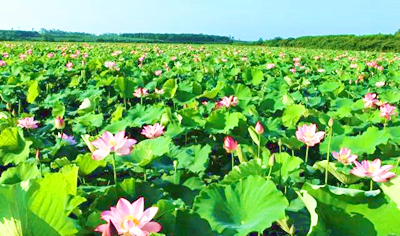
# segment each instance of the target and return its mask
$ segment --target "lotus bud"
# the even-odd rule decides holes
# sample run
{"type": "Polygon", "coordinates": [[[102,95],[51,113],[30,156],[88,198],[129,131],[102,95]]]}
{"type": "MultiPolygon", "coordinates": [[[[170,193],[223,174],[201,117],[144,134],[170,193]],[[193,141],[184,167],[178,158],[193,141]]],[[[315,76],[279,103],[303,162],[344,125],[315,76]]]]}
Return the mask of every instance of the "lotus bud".
{"type": "Polygon", "coordinates": [[[269,159],[268,161],[268,165],[272,167],[274,164],[274,158],[275,160],[274,154],[272,154],[269,159]]]}
{"type": "Polygon", "coordinates": [[[330,118],[328,123],[329,127],[332,127],[333,126],[334,120],[331,118],[330,118]]]}
{"type": "Polygon", "coordinates": [[[227,136],[226,138],[225,136],[224,143],[224,148],[228,153],[232,153],[233,152],[237,149],[238,143],[238,142],[234,140],[231,136],[227,136]]]}
{"type": "Polygon", "coordinates": [[[55,123],[54,125],[56,129],[63,129],[65,127],[65,123],[64,119],[63,119],[59,116],[57,116],[56,120],[55,118],[55,123]]]}
{"type": "Polygon", "coordinates": [[[174,170],[176,171],[177,169],[178,161],[176,160],[173,161],[174,170]]]}
{"type": "Polygon", "coordinates": [[[264,133],[264,129],[261,123],[259,122],[257,122],[255,126],[255,131],[260,135],[264,133]]]}

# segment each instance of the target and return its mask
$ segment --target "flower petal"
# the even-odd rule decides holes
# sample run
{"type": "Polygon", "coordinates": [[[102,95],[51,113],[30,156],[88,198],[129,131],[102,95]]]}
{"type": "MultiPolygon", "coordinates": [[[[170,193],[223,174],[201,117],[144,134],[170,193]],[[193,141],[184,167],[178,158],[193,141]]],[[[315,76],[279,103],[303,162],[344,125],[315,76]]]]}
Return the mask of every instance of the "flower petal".
{"type": "Polygon", "coordinates": [[[106,149],[99,149],[95,151],[92,154],[92,159],[97,160],[101,160],[105,158],[105,157],[109,155],[110,151],[106,149]]]}
{"type": "Polygon", "coordinates": [[[160,231],[161,231],[162,227],[159,223],[155,222],[149,222],[143,226],[142,229],[142,230],[150,233],[152,232],[156,232],[156,233],[160,231]]]}

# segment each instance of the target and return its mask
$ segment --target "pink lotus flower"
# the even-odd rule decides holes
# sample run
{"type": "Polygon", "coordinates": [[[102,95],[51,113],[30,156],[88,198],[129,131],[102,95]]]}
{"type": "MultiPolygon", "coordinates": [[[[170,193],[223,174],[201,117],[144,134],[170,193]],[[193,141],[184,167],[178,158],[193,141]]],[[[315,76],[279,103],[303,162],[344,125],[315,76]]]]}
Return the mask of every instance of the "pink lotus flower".
{"type": "Polygon", "coordinates": [[[236,106],[238,102],[237,97],[236,97],[232,95],[228,97],[227,96],[223,97],[221,101],[220,100],[218,106],[224,106],[228,108],[232,106],[236,106]]]}
{"type": "Polygon", "coordinates": [[[376,82],[375,85],[377,87],[383,87],[385,85],[385,81],[379,81],[381,82],[376,82]]]}
{"type": "Polygon", "coordinates": [[[138,60],[141,62],[143,62],[146,56],[144,55],[141,56],[141,58],[140,56],[138,60]]]}
{"type": "Polygon", "coordinates": [[[73,139],[75,138],[71,135],[68,135],[64,133],[60,134],[59,132],[57,136],[57,137],[61,138],[61,139],[70,143],[70,145],[75,145],[78,143],[73,139]]]}
{"type": "Polygon", "coordinates": [[[78,56],[78,54],[72,54],[71,57],[73,58],[77,58],[78,56]]]}
{"type": "Polygon", "coordinates": [[[73,66],[73,63],[72,62],[68,62],[66,65],[67,70],[71,70],[73,66]]]}
{"type": "Polygon", "coordinates": [[[36,125],[40,122],[34,120],[34,117],[29,117],[25,118],[18,120],[18,126],[26,129],[34,129],[38,128],[38,125],[36,125]]]}
{"type": "Polygon", "coordinates": [[[32,53],[32,49],[30,49],[25,52],[29,55],[33,54],[32,53]]]}
{"type": "Polygon", "coordinates": [[[49,58],[53,58],[54,56],[54,54],[52,53],[48,53],[47,56],[49,58]]]}
{"type": "Polygon", "coordinates": [[[155,93],[160,94],[164,94],[164,90],[162,89],[157,89],[156,87],[155,92],[155,93]]]}
{"type": "Polygon", "coordinates": [[[356,161],[354,162],[355,166],[350,172],[351,173],[359,177],[368,177],[372,178],[373,181],[378,182],[386,182],[391,178],[395,177],[395,173],[391,172],[387,172],[394,167],[391,165],[386,165],[381,167],[381,160],[379,159],[375,159],[372,163],[368,160],[364,160],[360,163],[356,161]]]}
{"type": "Polygon", "coordinates": [[[374,93],[367,93],[364,97],[363,99],[364,103],[364,107],[368,108],[372,108],[376,106],[375,105],[378,100],[376,99],[377,95],[374,93]]]}
{"type": "Polygon", "coordinates": [[[6,64],[6,62],[2,60],[0,60],[0,67],[7,65],[6,64]]]}
{"type": "Polygon", "coordinates": [[[339,153],[337,152],[332,152],[333,157],[342,163],[342,164],[347,165],[353,163],[358,157],[357,155],[351,154],[351,150],[347,148],[341,148],[339,153]]]}
{"type": "Polygon", "coordinates": [[[316,124],[312,124],[309,126],[305,124],[301,127],[298,127],[298,129],[295,133],[296,136],[298,140],[306,144],[307,146],[311,147],[321,142],[325,135],[325,132],[323,131],[316,132],[317,128],[316,124]]]}
{"type": "Polygon", "coordinates": [[[176,56],[172,56],[171,59],[173,61],[174,61],[178,58],[176,56]]]}
{"type": "Polygon", "coordinates": [[[83,58],[87,58],[88,57],[88,53],[83,53],[82,56],[83,58]]]}
{"type": "Polygon", "coordinates": [[[223,62],[227,62],[229,60],[225,58],[222,58],[221,61],[223,62]]]}
{"type": "Polygon", "coordinates": [[[357,68],[358,66],[358,65],[354,63],[355,64],[351,64],[350,67],[351,68],[357,68]]]}
{"type": "Polygon", "coordinates": [[[162,74],[162,70],[158,70],[153,73],[157,76],[158,76],[162,74]]]}
{"type": "Polygon", "coordinates": [[[224,148],[228,153],[232,153],[233,152],[237,149],[238,143],[238,142],[234,140],[231,136],[228,136],[224,138],[224,148]]]}
{"type": "Polygon", "coordinates": [[[59,116],[57,116],[55,120],[54,128],[55,127],[57,129],[63,129],[65,126],[65,120],[63,119],[59,116]]]}
{"type": "Polygon", "coordinates": [[[111,207],[110,210],[103,211],[101,214],[101,219],[106,221],[108,223],[100,225],[96,227],[95,231],[102,232],[102,236],[111,236],[111,232],[110,227],[112,223],[117,231],[118,235],[131,236],[147,236],[153,232],[157,233],[157,232],[161,231],[162,227],[159,223],[152,221],[158,210],[158,207],[150,207],[144,211],[144,201],[143,197],[141,197],[131,204],[127,199],[121,198],[118,201],[116,207],[111,207]]]}
{"type": "Polygon", "coordinates": [[[290,72],[295,73],[296,73],[296,69],[292,68],[291,67],[290,72]]]}
{"type": "Polygon", "coordinates": [[[260,122],[257,122],[255,126],[255,131],[260,135],[264,133],[264,128],[260,122]]]}
{"type": "Polygon", "coordinates": [[[384,104],[380,106],[380,112],[381,110],[380,116],[384,118],[389,121],[390,119],[391,121],[391,115],[392,115],[396,114],[394,112],[396,107],[391,105],[387,103],[384,104]]]}
{"type": "Polygon", "coordinates": [[[8,53],[4,53],[1,55],[5,58],[8,58],[9,54],[8,53]]]}
{"type": "Polygon", "coordinates": [[[117,56],[120,54],[122,54],[122,51],[118,50],[119,51],[114,51],[112,54],[112,56],[116,57],[117,56]]]}
{"type": "Polygon", "coordinates": [[[280,53],[280,55],[278,55],[282,58],[285,58],[286,54],[285,56],[285,53],[280,53]]]}
{"type": "Polygon", "coordinates": [[[138,90],[137,88],[133,94],[133,96],[138,97],[138,98],[146,96],[148,94],[148,90],[143,88],[138,88],[138,90]]]}
{"type": "Polygon", "coordinates": [[[299,62],[300,60],[300,58],[293,58],[294,63],[295,62],[299,62]]]}
{"type": "Polygon", "coordinates": [[[275,64],[274,63],[270,63],[268,64],[267,65],[267,69],[271,69],[275,67],[275,64]]]}
{"type": "Polygon", "coordinates": [[[296,62],[295,61],[294,66],[299,67],[301,66],[300,62],[296,62]]]}
{"type": "Polygon", "coordinates": [[[142,131],[141,134],[145,136],[149,139],[155,138],[161,136],[164,132],[164,126],[158,123],[151,125],[144,126],[142,131]]]}
{"type": "Polygon", "coordinates": [[[63,58],[64,57],[68,54],[64,52],[62,54],[63,58]]]}
{"type": "Polygon", "coordinates": [[[111,61],[108,61],[104,63],[104,66],[107,68],[111,69],[115,67],[116,65],[116,63],[111,61]]]}
{"type": "Polygon", "coordinates": [[[92,154],[92,158],[95,160],[101,160],[103,159],[111,153],[109,152],[115,152],[116,155],[129,155],[131,152],[134,144],[138,142],[134,139],[129,139],[125,137],[125,131],[121,130],[123,131],[119,131],[114,137],[111,133],[107,131],[103,133],[102,137],[99,138],[91,143],[91,144],[97,148],[99,150],[95,150],[92,154]]]}
{"type": "Polygon", "coordinates": [[[20,54],[20,58],[21,60],[25,60],[26,59],[26,55],[24,54],[20,54]]]}

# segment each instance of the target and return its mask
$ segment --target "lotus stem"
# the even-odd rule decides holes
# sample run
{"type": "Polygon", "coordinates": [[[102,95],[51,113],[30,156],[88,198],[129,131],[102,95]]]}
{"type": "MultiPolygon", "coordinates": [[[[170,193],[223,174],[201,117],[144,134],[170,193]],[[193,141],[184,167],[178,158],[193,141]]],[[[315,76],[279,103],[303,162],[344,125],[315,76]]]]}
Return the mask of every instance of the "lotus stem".
{"type": "Polygon", "coordinates": [[[370,183],[370,191],[374,190],[373,189],[373,180],[371,178],[370,183]]]}
{"type": "Polygon", "coordinates": [[[306,150],[305,163],[306,167],[308,162],[308,157],[309,147],[307,144],[306,150]]]}
{"type": "Polygon", "coordinates": [[[327,163],[326,161],[325,177],[325,185],[327,185],[328,181],[328,175],[329,171],[328,173],[329,163],[330,151],[332,136],[332,127],[330,127],[329,132],[329,136],[327,152],[326,159],[327,163]]]}
{"type": "Polygon", "coordinates": [[[114,181],[114,185],[117,186],[117,177],[116,168],[115,153],[113,153],[113,159],[112,157],[113,163],[113,169],[114,181]]]}
{"type": "Polygon", "coordinates": [[[259,138],[258,149],[258,158],[261,159],[261,134],[259,134],[259,138]]]}
{"type": "Polygon", "coordinates": [[[234,159],[234,154],[232,151],[231,155],[232,169],[232,171],[235,164],[233,163],[235,162],[234,159]]]}

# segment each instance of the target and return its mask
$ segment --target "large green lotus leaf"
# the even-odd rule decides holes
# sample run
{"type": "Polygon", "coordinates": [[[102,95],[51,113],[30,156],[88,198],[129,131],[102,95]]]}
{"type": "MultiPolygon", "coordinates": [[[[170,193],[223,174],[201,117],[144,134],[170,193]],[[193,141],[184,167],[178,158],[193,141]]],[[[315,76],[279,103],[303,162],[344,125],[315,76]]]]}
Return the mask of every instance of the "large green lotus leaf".
{"type": "MultiPolygon", "coordinates": [[[[285,152],[281,152],[283,153],[275,153],[274,156],[274,163],[272,171],[272,176],[276,182],[283,183],[290,181],[295,181],[299,180],[302,171],[300,167],[304,162],[302,159],[296,156],[291,156],[287,153],[285,152]]],[[[266,160],[264,160],[264,164],[267,165],[266,160]]]]}
{"type": "Polygon", "coordinates": [[[123,130],[127,129],[125,128],[131,125],[131,120],[130,120],[127,118],[121,120],[113,122],[104,127],[105,128],[101,131],[103,132],[108,131],[112,133],[116,133],[122,130],[123,130]]]}
{"type": "Polygon", "coordinates": [[[103,114],[92,114],[90,113],[83,116],[75,118],[74,121],[86,127],[101,127],[103,122],[104,118],[103,114]]]}
{"type": "Polygon", "coordinates": [[[260,70],[253,70],[251,71],[252,79],[252,84],[255,86],[259,85],[263,80],[264,79],[263,72],[260,70]]]}
{"type": "Polygon", "coordinates": [[[268,175],[269,167],[262,165],[262,160],[260,159],[252,159],[252,160],[240,164],[233,167],[232,171],[229,172],[220,183],[223,184],[231,184],[241,179],[245,178],[249,176],[264,176],[264,177],[268,175]]]}
{"type": "MultiPolygon", "coordinates": [[[[326,229],[330,231],[331,235],[354,235],[377,236],[400,235],[400,228],[398,221],[400,215],[400,211],[395,203],[387,196],[383,194],[378,190],[374,191],[363,191],[359,190],[333,187],[334,186],[317,186],[306,183],[303,187],[317,202],[317,206],[316,211],[320,219],[322,219],[326,229]]],[[[317,233],[311,235],[322,235],[317,233]]]]}
{"type": "Polygon", "coordinates": [[[273,117],[269,117],[263,122],[265,131],[263,135],[264,136],[268,138],[270,140],[275,139],[281,137],[285,135],[285,131],[282,128],[282,123],[280,119],[278,118],[273,117]]]}
{"type": "Polygon", "coordinates": [[[61,101],[56,101],[53,106],[52,111],[52,115],[53,117],[57,117],[58,116],[63,117],[65,113],[65,106],[63,102],[61,101]]]}
{"type": "MultiPolygon", "coordinates": [[[[360,178],[354,175],[350,174],[343,173],[342,171],[338,170],[338,169],[334,162],[329,162],[328,167],[328,172],[341,182],[345,184],[351,184],[356,182],[362,178],[360,178]]],[[[322,172],[323,173],[325,173],[326,165],[327,161],[325,159],[324,161],[320,161],[316,162],[313,166],[313,168],[322,172]]]]}
{"type": "Polygon", "coordinates": [[[207,144],[207,145],[203,146],[199,145],[194,145],[190,147],[186,148],[180,149],[180,152],[174,157],[178,159],[178,168],[185,168],[189,170],[194,173],[198,173],[202,171],[205,171],[208,165],[209,159],[209,155],[211,152],[211,146],[207,144]]]}
{"type": "Polygon", "coordinates": [[[146,208],[156,203],[163,197],[163,192],[149,183],[145,183],[141,182],[132,178],[125,179],[121,182],[118,182],[117,186],[107,186],[103,187],[93,186],[84,186],[80,187],[84,193],[86,198],[94,200],[90,207],[92,209],[97,209],[101,211],[105,210],[109,210],[111,206],[115,206],[117,202],[121,197],[126,199],[132,202],[136,200],[140,197],[145,197],[145,202],[146,208]]]}
{"type": "Polygon", "coordinates": [[[339,88],[341,84],[340,82],[332,81],[327,81],[318,86],[318,90],[323,93],[330,92],[332,92],[339,88]]]}
{"type": "MultiPolygon", "coordinates": [[[[70,183],[77,179],[77,170],[70,169],[72,174],[67,174],[55,173],[46,175],[44,179],[29,180],[13,185],[0,185],[0,200],[3,205],[0,215],[0,231],[2,235],[18,235],[23,236],[27,235],[36,236],[43,236],[76,235],[78,231],[77,225],[74,220],[68,217],[71,197],[69,194],[71,188],[70,183]]],[[[74,187],[76,192],[76,185],[74,187]]]]}
{"type": "Polygon", "coordinates": [[[41,176],[41,174],[36,164],[34,163],[20,163],[18,166],[9,168],[6,171],[2,172],[0,179],[0,184],[13,184],[17,183],[31,179],[36,178],[41,176]]]}
{"type": "Polygon", "coordinates": [[[391,104],[394,104],[400,101],[400,96],[398,94],[398,89],[394,89],[396,90],[388,90],[382,93],[379,93],[379,99],[385,102],[387,102],[391,104]]]}
{"type": "Polygon", "coordinates": [[[169,151],[169,147],[172,141],[171,138],[167,137],[159,137],[157,138],[144,140],[135,145],[133,151],[132,151],[130,156],[132,161],[140,165],[140,166],[144,166],[150,163],[154,160],[154,158],[161,156],[169,151]]]}
{"type": "Polygon", "coordinates": [[[285,209],[288,205],[288,202],[281,192],[277,190],[273,182],[259,176],[250,176],[228,185],[216,184],[212,184],[200,192],[196,198],[193,206],[195,210],[202,218],[207,220],[213,230],[217,231],[221,235],[247,235],[251,232],[263,232],[266,228],[270,227],[272,223],[285,217],[285,209]]]}
{"type": "Polygon", "coordinates": [[[99,167],[105,167],[107,164],[108,163],[104,160],[93,160],[92,157],[91,153],[88,153],[84,154],[79,154],[74,162],[79,168],[79,173],[83,175],[88,175],[90,174],[99,167]]]}
{"type": "Polygon", "coordinates": [[[187,108],[179,111],[179,113],[182,117],[182,121],[181,122],[183,126],[190,127],[197,127],[202,126],[205,124],[205,120],[204,119],[199,112],[199,111],[193,108],[187,108]]]}
{"type": "Polygon", "coordinates": [[[200,95],[196,97],[199,98],[200,98],[204,97],[210,99],[214,99],[218,94],[220,90],[223,85],[223,82],[219,81],[218,80],[217,86],[211,90],[210,91],[206,90],[200,95]]]}
{"type": "MultiPolygon", "coordinates": [[[[365,154],[373,154],[375,151],[377,146],[382,144],[386,144],[389,138],[390,138],[390,134],[385,130],[380,130],[376,127],[369,127],[365,132],[360,135],[354,136],[347,136],[343,135],[337,136],[332,137],[331,150],[339,151],[342,148],[347,148],[351,149],[352,153],[359,155],[365,154]]],[[[325,139],[320,146],[320,150],[321,154],[325,154],[327,152],[328,144],[328,139],[325,139]]]]}
{"type": "Polygon", "coordinates": [[[195,212],[177,208],[177,205],[175,205],[175,202],[169,203],[167,207],[165,207],[165,202],[166,201],[162,200],[157,203],[157,205],[161,211],[156,215],[155,221],[160,223],[163,227],[162,233],[169,235],[180,235],[203,236],[205,235],[210,236],[217,236],[218,234],[211,230],[210,226],[207,221],[203,219],[195,212]]]}
{"type": "Polygon", "coordinates": [[[9,127],[2,130],[0,134],[0,156],[2,164],[6,165],[10,163],[19,164],[17,163],[24,162],[29,156],[29,151],[30,153],[29,147],[34,142],[30,141],[25,141],[22,130],[18,130],[18,128],[13,127],[9,127]]]}
{"type": "Polygon", "coordinates": [[[221,109],[214,111],[210,114],[208,118],[207,117],[206,129],[212,133],[223,133],[227,134],[232,129],[238,126],[240,120],[246,121],[246,118],[242,113],[238,112],[229,113],[224,109],[221,109]]]}
{"type": "MultiPolygon", "coordinates": [[[[322,219],[320,219],[317,210],[316,212],[317,205],[317,201],[305,190],[301,190],[296,192],[301,200],[302,200],[308,211],[310,215],[310,225],[309,230],[307,235],[312,236],[325,235],[329,235],[326,228],[325,229],[325,224],[322,219]]],[[[296,221],[294,225],[296,228],[296,221]]]]}
{"type": "Polygon", "coordinates": [[[123,105],[121,104],[115,106],[115,110],[111,115],[111,121],[113,122],[118,121],[122,119],[124,110],[125,110],[123,105]]]}
{"type": "Polygon", "coordinates": [[[388,195],[397,205],[397,207],[400,211],[400,177],[396,176],[396,177],[387,182],[380,184],[380,187],[386,195],[388,195]]]}
{"type": "Polygon", "coordinates": [[[177,83],[175,79],[168,79],[164,84],[162,88],[164,90],[164,94],[165,96],[170,98],[174,97],[177,91],[178,87],[177,83]]]}
{"type": "Polygon", "coordinates": [[[35,82],[34,80],[30,86],[29,86],[27,94],[27,102],[32,104],[33,103],[34,103],[36,99],[39,95],[39,87],[38,82],[36,79],[35,82]]]}
{"type": "Polygon", "coordinates": [[[128,118],[131,122],[130,127],[140,127],[145,124],[151,125],[155,123],[160,120],[164,112],[164,107],[160,106],[151,106],[147,107],[139,104],[137,104],[134,108],[129,110],[128,113],[128,118]]]}
{"type": "Polygon", "coordinates": [[[234,89],[234,93],[238,100],[241,100],[248,101],[252,100],[252,92],[250,88],[242,84],[238,84],[234,89]]]}
{"type": "Polygon", "coordinates": [[[120,77],[115,80],[114,88],[119,92],[119,93],[121,97],[126,99],[129,98],[133,98],[133,94],[137,86],[137,84],[132,80],[134,79],[124,77],[120,77]]]}
{"type": "Polygon", "coordinates": [[[94,100],[93,99],[85,98],[81,104],[76,112],[80,115],[88,114],[89,113],[95,110],[96,104],[94,100]]]}
{"type": "Polygon", "coordinates": [[[295,105],[291,105],[287,106],[283,113],[282,118],[283,125],[286,127],[291,128],[295,127],[300,118],[305,115],[306,111],[306,108],[303,106],[305,105],[297,104],[293,104],[295,105]]]}

